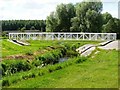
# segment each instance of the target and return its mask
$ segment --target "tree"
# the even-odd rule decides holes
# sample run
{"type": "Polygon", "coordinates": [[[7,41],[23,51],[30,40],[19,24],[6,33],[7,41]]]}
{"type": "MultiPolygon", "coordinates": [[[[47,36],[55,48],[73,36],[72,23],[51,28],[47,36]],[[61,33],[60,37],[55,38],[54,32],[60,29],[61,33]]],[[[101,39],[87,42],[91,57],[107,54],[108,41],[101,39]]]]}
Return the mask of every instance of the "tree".
{"type": "Polygon", "coordinates": [[[61,4],[57,6],[56,11],[58,21],[59,31],[63,32],[67,32],[68,28],[67,27],[69,19],[68,18],[68,13],[66,7],[66,5],[65,4],[61,4]]]}
{"type": "Polygon", "coordinates": [[[47,31],[58,32],[69,32],[70,31],[71,23],[71,17],[72,19],[75,15],[75,9],[73,4],[69,3],[70,4],[61,4],[57,6],[56,11],[51,13],[50,16],[47,17],[46,23],[46,27],[47,31]]]}
{"type": "Polygon", "coordinates": [[[79,23],[80,22],[78,18],[76,17],[75,17],[71,19],[72,26],[70,27],[70,31],[73,32],[80,32],[79,23]]]}
{"type": "Polygon", "coordinates": [[[27,29],[25,30],[30,30],[32,26],[36,29],[38,30],[42,30],[40,29],[42,28],[44,32],[45,30],[46,25],[45,20],[3,20],[2,23],[2,30],[4,31],[9,30],[13,31],[11,30],[19,30],[24,27],[27,29]],[[41,23],[42,23],[42,24],[41,25],[41,23]]]}
{"type": "Polygon", "coordinates": [[[27,29],[24,27],[23,28],[22,27],[20,31],[23,32],[27,29]]]}
{"type": "Polygon", "coordinates": [[[108,21],[113,18],[111,14],[107,12],[102,14],[103,20],[103,24],[107,24],[108,21]]]}
{"type": "Polygon", "coordinates": [[[30,30],[35,30],[35,27],[33,26],[31,26],[30,30]]]}
{"type": "Polygon", "coordinates": [[[55,13],[53,12],[51,12],[50,16],[47,17],[46,24],[46,31],[48,32],[52,32],[57,30],[56,27],[57,29],[58,22],[55,16],[55,13]]]}
{"type": "MultiPolygon", "coordinates": [[[[100,32],[102,24],[101,25],[102,21],[102,15],[101,17],[102,6],[102,2],[80,2],[82,3],[77,3],[76,6],[76,17],[77,17],[79,21],[79,26],[78,24],[80,31],[85,32],[100,32]]],[[[74,23],[76,22],[71,22],[74,23]]]]}
{"type": "Polygon", "coordinates": [[[117,38],[120,38],[120,20],[115,18],[110,19],[108,22],[106,22],[108,23],[103,25],[103,29],[102,32],[107,33],[117,33],[117,38]]]}

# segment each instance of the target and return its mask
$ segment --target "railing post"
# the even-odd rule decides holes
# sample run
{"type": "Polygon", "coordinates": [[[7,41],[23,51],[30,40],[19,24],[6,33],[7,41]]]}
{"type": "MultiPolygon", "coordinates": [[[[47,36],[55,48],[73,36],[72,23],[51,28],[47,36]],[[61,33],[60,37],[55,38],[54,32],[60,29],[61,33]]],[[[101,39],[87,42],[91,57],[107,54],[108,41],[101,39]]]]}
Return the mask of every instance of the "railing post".
{"type": "Polygon", "coordinates": [[[84,41],[85,37],[84,35],[86,34],[83,34],[83,39],[84,41]]]}
{"type": "Polygon", "coordinates": [[[91,34],[89,34],[89,40],[91,40],[91,34]]]}

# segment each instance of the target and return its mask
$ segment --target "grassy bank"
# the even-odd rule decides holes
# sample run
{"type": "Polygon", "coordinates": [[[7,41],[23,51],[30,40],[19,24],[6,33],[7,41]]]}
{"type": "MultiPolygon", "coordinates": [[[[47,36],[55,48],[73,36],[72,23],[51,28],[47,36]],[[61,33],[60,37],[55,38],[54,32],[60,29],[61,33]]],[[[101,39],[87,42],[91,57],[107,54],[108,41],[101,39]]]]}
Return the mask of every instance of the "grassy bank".
{"type": "Polygon", "coordinates": [[[24,80],[37,77],[38,76],[42,76],[53,72],[67,67],[74,64],[81,63],[82,63],[82,62],[87,60],[87,58],[83,57],[75,57],[73,58],[72,58],[68,60],[67,61],[62,63],[58,63],[54,65],[47,65],[46,67],[38,68],[34,68],[28,71],[24,72],[17,73],[10,76],[3,77],[2,87],[3,86],[8,86],[12,84],[21,81],[19,80],[24,80]]]}
{"type": "Polygon", "coordinates": [[[8,41],[6,40],[8,39],[3,39],[2,42],[2,57],[5,57],[10,55],[25,54],[30,53],[28,52],[33,52],[43,50],[47,47],[50,46],[54,46],[59,45],[57,46],[64,45],[65,45],[70,48],[80,47],[82,45],[90,43],[96,44],[100,42],[94,41],[85,41],[71,40],[63,40],[65,41],[59,40],[61,41],[55,40],[54,41],[50,40],[46,41],[48,40],[34,40],[36,41],[32,40],[26,41],[31,44],[29,45],[31,46],[19,46],[8,41]]]}
{"type": "Polygon", "coordinates": [[[94,54],[93,53],[94,57],[90,57],[88,58],[90,59],[85,62],[77,64],[73,64],[67,67],[42,76],[36,76],[35,78],[31,78],[26,80],[21,80],[20,82],[12,84],[9,88],[117,88],[118,86],[118,51],[112,50],[107,51],[101,50],[100,51],[98,54],[94,54]]]}

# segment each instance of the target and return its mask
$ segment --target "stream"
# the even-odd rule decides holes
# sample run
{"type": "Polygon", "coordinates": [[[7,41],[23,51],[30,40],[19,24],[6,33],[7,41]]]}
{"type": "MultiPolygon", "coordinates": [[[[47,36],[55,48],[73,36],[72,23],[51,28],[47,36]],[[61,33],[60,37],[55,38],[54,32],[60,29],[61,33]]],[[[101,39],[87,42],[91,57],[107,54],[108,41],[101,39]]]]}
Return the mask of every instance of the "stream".
{"type": "Polygon", "coordinates": [[[59,63],[63,62],[69,59],[69,57],[64,57],[59,59],[59,63]]]}

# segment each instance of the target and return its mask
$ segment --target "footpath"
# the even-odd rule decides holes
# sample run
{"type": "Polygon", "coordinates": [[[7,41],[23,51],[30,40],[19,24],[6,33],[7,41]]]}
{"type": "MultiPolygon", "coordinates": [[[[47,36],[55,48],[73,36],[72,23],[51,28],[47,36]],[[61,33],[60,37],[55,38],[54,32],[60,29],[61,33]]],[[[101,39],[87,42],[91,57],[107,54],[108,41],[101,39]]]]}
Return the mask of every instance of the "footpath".
{"type": "Polygon", "coordinates": [[[100,43],[96,45],[90,44],[83,45],[83,46],[78,48],[77,50],[76,48],[77,53],[78,51],[80,55],[83,56],[89,56],[92,52],[93,51],[94,51],[96,47],[101,48],[99,49],[111,50],[115,49],[116,50],[120,50],[119,43],[120,45],[120,41],[118,40],[114,41],[108,41],[100,43]]]}

